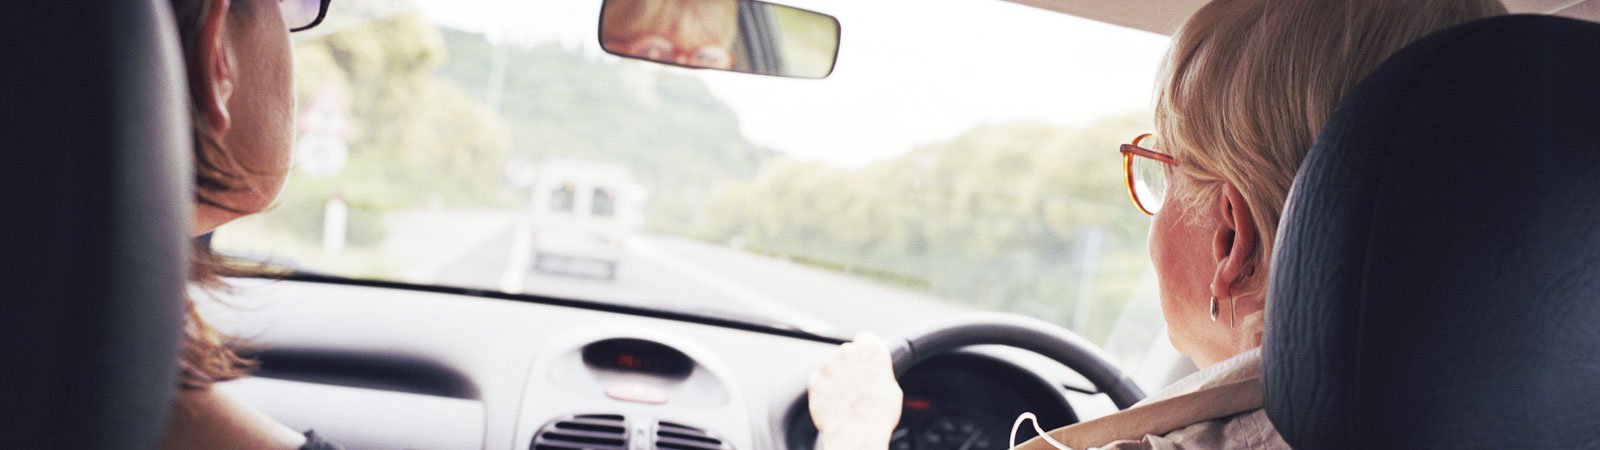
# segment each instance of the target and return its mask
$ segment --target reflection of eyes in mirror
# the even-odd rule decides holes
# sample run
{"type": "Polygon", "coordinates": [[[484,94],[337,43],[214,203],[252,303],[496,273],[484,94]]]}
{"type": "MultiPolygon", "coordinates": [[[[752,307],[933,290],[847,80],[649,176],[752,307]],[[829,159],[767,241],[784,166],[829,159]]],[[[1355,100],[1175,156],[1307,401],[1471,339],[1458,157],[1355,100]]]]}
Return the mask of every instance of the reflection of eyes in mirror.
{"type": "Polygon", "coordinates": [[[676,63],[682,65],[728,70],[733,67],[733,57],[727,47],[719,45],[705,45],[695,49],[677,47],[672,41],[662,37],[653,35],[643,37],[629,44],[617,44],[613,50],[623,54],[655,61],[676,63]]]}
{"type": "Polygon", "coordinates": [[[601,43],[606,50],[620,54],[655,61],[689,66],[727,70],[732,68],[735,62],[731,48],[738,29],[738,13],[737,0],[609,0],[604,4],[601,43]]]}
{"type": "Polygon", "coordinates": [[[726,48],[718,46],[704,46],[694,52],[693,56],[688,64],[703,67],[709,67],[723,69],[728,69],[732,67],[733,59],[731,54],[726,48]]]}
{"type": "Polygon", "coordinates": [[[623,53],[633,56],[652,60],[663,61],[669,61],[674,59],[675,47],[672,42],[658,36],[649,36],[636,41],[630,45],[625,45],[619,50],[623,53]]]}

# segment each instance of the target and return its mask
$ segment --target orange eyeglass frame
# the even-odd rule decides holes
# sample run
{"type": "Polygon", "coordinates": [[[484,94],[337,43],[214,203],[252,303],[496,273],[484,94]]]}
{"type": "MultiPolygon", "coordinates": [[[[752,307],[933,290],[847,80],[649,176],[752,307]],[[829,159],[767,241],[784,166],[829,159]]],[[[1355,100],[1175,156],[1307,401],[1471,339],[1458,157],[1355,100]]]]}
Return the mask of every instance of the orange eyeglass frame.
{"type": "Polygon", "coordinates": [[[1148,149],[1140,146],[1141,142],[1152,137],[1153,133],[1145,133],[1134,138],[1131,143],[1120,145],[1120,151],[1123,156],[1123,164],[1125,175],[1125,184],[1131,199],[1137,208],[1142,212],[1152,216],[1156,214],[1144,205],[1137,193],[1134,166],[1135,157],[1143,157],[1152,159],[1175,167],[1178,163],[1175,158],[1167,154],[1148,149]]]}

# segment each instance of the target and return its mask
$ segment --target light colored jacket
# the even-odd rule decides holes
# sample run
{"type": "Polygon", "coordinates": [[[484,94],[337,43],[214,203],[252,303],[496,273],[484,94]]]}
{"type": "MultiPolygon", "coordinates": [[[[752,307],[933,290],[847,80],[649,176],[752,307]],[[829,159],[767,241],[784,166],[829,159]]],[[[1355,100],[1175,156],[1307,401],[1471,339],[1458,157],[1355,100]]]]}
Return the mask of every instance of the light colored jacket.
{"type": "MultiPolygon", "coordinates": [[[[1289,449],[1268,419],[1262,407],[1260,376],[1261,372],[1260,348],[1240,354],[1188,376],[1126,410],[1051,431],[1049,436],[1074,449],[1129,450],[1207,449],[1289,449]]],[[[1057,450],[1041,438],[1037,437],[1018,446],[1017,450],[1057,450]]]]}

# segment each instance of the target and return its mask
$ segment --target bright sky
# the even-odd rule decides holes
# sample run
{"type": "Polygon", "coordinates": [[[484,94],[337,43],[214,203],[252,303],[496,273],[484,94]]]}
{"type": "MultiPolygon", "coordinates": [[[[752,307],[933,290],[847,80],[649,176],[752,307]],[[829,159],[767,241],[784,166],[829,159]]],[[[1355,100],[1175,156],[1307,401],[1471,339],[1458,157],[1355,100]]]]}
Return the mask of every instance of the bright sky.
{"type": "MultiPolygon", "coordinates": [[[[1149,110],[1156,69],[1168,43],[1167,37],[996,0],[778,0],[786,4],[835,15],[841,23],[842,45],[833,75],[824,80],[801,80],[663,67],[704,79],[717,95],[740,114],[743,130],[749,139],[795,157],[857,167],[901,154],[915,145],[949,139],[981,124],[1027,119],[1066,124],[1083,124],[1105,116],[1149,110]]],[[[596,41],[600,0],[419,0],[423,15],[440,24],[508,37],[512,42],[555,42],[604,59],[596,41]]]]}

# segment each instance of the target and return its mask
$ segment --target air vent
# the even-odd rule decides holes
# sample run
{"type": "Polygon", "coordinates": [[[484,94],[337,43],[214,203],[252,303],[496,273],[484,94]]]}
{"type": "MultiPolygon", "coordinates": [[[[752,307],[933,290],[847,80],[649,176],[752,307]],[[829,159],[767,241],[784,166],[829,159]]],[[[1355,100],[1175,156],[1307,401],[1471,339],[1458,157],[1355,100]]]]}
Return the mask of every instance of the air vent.
{"type": "Polygon", "coordinates": [[[620,415],[578,415],[554,421],[546,425],[537,433],[531,446],[531,450],[628,450],[628,430],[625,418],[620,415]]]}
{"type": "Polygon", "coordinates": [[[721,439],[712,435],[707,431],[697,428],[670,422],[663,421],[657,426],[655,448],[661,450],[732,450],[732,448],[721,439]]]}

